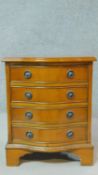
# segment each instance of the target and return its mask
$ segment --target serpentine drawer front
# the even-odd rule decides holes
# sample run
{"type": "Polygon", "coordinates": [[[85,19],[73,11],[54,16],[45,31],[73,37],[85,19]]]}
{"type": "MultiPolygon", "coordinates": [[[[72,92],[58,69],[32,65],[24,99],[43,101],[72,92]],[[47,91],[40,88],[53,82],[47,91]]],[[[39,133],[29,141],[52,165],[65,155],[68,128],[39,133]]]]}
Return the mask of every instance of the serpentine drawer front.
{"type": "Polygon", "coordinates": [[[60,143],[65,144],[65,145],[74,143],[75,140],[77,144],[78,143],[87,143],[87,127],[85,126],[79,126],[75,125],[75,126],[66,127],[62,128],[64,127],[57,129],[59,128],[48,128],[48,127],[44,129],[44,125],[43,128],[37,129],[40,127],[36,128],[33,128],[29,126],[30,127],[13,127],[12,130],[12,138],[13,138],[12,142],[15,143],[19,143],[23,144],[25,143],[34,145],[41,146],[45,145],[49,143],[53,144],[57,144],[56,145],[60,143]],[[82,131],[82,136],[81,134],[82,131]]]}
{"type": "Polygon", "coordinates": [[[93,163],[93,147],[91,143],[91,107],[92,93],[92,69],[93,63],[96,59],[93,57],[64,57],[62,58],[5,58],[6,72],[7,96],[8,122],[8,143],[6,147],[6,153],[7,165],[14,166],[19,164],[22,157],[26,154],[31,153],[35,151],[42,152],[64,152],[64,151],[75,154],[79,157],[82,165],[89,165],[93,163]]]}
{"type": "Polygon", "coordinates": [[[11,89],[11,98],[12,102],[28,102],[45,103],[64,103],[81,102],[87,102],[88,96],[87,91],[88,93],[88,91],[87,87],[54,87],[56,88],[48,87],[47,88],[41,87],[36,88],[28,87],[14,87],[12,88],[11,89]]]}
{"type": "Polygon", "coordinates": [[[66,107],[59,109],[35,109],[32,107],[12,108],[11,111],[12,121],[15,122],[28,122],[33,124],[34,123],[38,124],[39,122],[39,124],[43,123],[48,124],[48,123],[53,124],[51,123],[56,124],[54,123],[63,124],[79,122],[87,122],[88,118],[87,115],[88,117],[88,112],[87,107],[83,107],[83,106],[76,107],[70,106],[71,107],[66,107]]]}
{"type": "Polygon", "coordinates": [[[35,82],[51,82],[49,83],[54,82],[58,83],[61,82],[69,82],[76,81],[80,82],[82,81],[87,82],[88,78],[88,69],[87,65],[83,66],[84,65],[76,65],[70,66],[72,65],[61,66],[57,65],[57,66],[46,65],[48,66],[36,65],[34,66],[33,64],[31,67],[31,64],[26,66],[21,64],[19,65],[12,65],[10,72],[11,80],[14,81],[18,81],[35,82]]]}

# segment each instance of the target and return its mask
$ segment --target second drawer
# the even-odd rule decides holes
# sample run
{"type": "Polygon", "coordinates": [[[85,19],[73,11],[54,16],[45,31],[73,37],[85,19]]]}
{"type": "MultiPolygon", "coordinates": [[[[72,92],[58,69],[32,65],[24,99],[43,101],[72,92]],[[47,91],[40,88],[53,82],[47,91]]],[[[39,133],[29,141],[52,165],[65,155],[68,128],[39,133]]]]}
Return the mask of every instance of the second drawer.
{"type": "Polygon", "coordinates": [[[37,88],[27,87],[12,87],[11,91],[11,95],[12,101],[19,101],[32,102],[49,103],[64,103],[81,102],[87,102],[88,96],[87,87],[61,87],[53,88],[49,87],[47,88],[41,87],[43,88],[39,87],[37,88]]]}

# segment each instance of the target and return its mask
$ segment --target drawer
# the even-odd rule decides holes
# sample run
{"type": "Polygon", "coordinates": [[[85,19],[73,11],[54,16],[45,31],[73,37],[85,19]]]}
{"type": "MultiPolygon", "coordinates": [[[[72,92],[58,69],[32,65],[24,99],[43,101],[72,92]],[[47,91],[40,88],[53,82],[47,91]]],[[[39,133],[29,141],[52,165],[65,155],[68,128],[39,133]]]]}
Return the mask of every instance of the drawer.
{"type": "Polygon", "coordinates": [[[86,126],[83,126],[79,125],[81,126],[76,127],[78,126],[62,128],[57,127],[59,128],[43,128],[43,129],[28,127],[13,127],[12,129],[12,133],[13,143],[26,143],[33,144],[34,142],[37,143],[41,144],[42,143],[61,143],[70,144],[75,142],[76,143],[80,141],[81,142],[86,141],[87,139],[87,130],[86,126]]]}
{"type": "Polygon", "coordinates": [[[68,66],[36,66],[21,66],[23,65],[17,66],[12,66],[10,69],[10,73],[11,81],[23,81],[36,83],[41,82],[41,83],[46,82],[51,82],[49,83],[56,82],[58,83],[63,82],[67,82],[78,81],[76,82],[84,81],[84,82],[88,80],[88,67],[85,65],[74,65],[74,63],[72,67],[72,65],[68,66]]]}
{"type": "Polygon", "coordinates": [[[13,87],[11,90],[11,95],[12,101],[22,101],[29,102],[46,103],[64,103],[81,102],[86,102],[87,100],[88,95],[88,91],[86,87],[71,87],[73,88],[69,87],[65,87],[59,88],[61,87],[53,88],[43,88],[45,87],[41,88],[40,87],[36,88],[22,87],[21,87],[13,87]]]}
{"type": "Polygon", "coordinates": [[[80,107],[76,108],[71,108],[73,107],[62,109],[36,109],[30,108],[24,107],[26,108],[13,108],[11,109],[12,121],[15,122],[25,122],[37,124],[44,124],[42,123],[49,124],[63,124],[79,122],[87,122],[88,118],[88,112],[87,108],[80,107]]]}

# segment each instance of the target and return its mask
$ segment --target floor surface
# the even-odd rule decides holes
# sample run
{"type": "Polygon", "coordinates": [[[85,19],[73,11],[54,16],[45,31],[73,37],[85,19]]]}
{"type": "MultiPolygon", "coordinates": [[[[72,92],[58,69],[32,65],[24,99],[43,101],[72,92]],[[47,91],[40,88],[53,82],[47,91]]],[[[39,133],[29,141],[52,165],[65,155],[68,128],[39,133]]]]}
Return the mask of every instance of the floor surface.
{"type": "Polygon", "coordinates": [[[80,162],[75,160],[61,159],[52,159],[44,160],[42,157],[42,160],[33,160],[27,161],[21,164],[20,166],[16,167],[7,167],[6,165],[5,146],[7,142],[7,124],[6,113],[2,113],[1,115],[0,113],[0,136],[1,134],[0,143],[0,175],[12,175],[10,174],[17,175],[51,175],[49,174],[56,175],[77,175],[98,175],[98,136],[97,138],[98,129],[97,131],[98,125],[98,120],[97,118],[93,118],[93,143],[95,148],[94,151],[94,165],[92,166],[80,166],[80,162]]]}

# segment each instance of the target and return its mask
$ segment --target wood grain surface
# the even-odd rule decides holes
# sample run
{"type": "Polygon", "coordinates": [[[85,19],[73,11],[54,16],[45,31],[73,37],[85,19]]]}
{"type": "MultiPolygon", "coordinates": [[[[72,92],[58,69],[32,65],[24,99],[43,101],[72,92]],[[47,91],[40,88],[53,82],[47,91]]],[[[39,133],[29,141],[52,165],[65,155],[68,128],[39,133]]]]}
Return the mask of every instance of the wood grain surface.
{"type": "Polygon", "coordinates": [[[75,154],[80,157],[81,165],[91,165],[93,162],[93,147],[91,143],[91,123],[92,118],[91,114],[92,102],[92,70],[93,62],[97,59],[94,57],[78,57],[44,58],[27,57],[25,58],[7,58],[3,59],[6,65],[6,80],[7,102],[8,124],[8,143],[6,147],[7,165],[12,166],[19,165],[21,156],[34,151],[47,152],[54,152],[67,151],[75,154]],[[27,117],[26,114],[27,112],[32,113],[31,118],[27,117]],[[70,118],[68,118],[68,112],[72,112],[73,116],[70,118]],[[29,78],[25,76],[27,71],[30,76],[29,78]],[[72,77],[68,76],[69,71],[72,73],[72,77]],[[29,98],[27,97],[26,93],[29,93],[29,98]],[[69,99],[69,92],[72,95],[69,99]]]}

